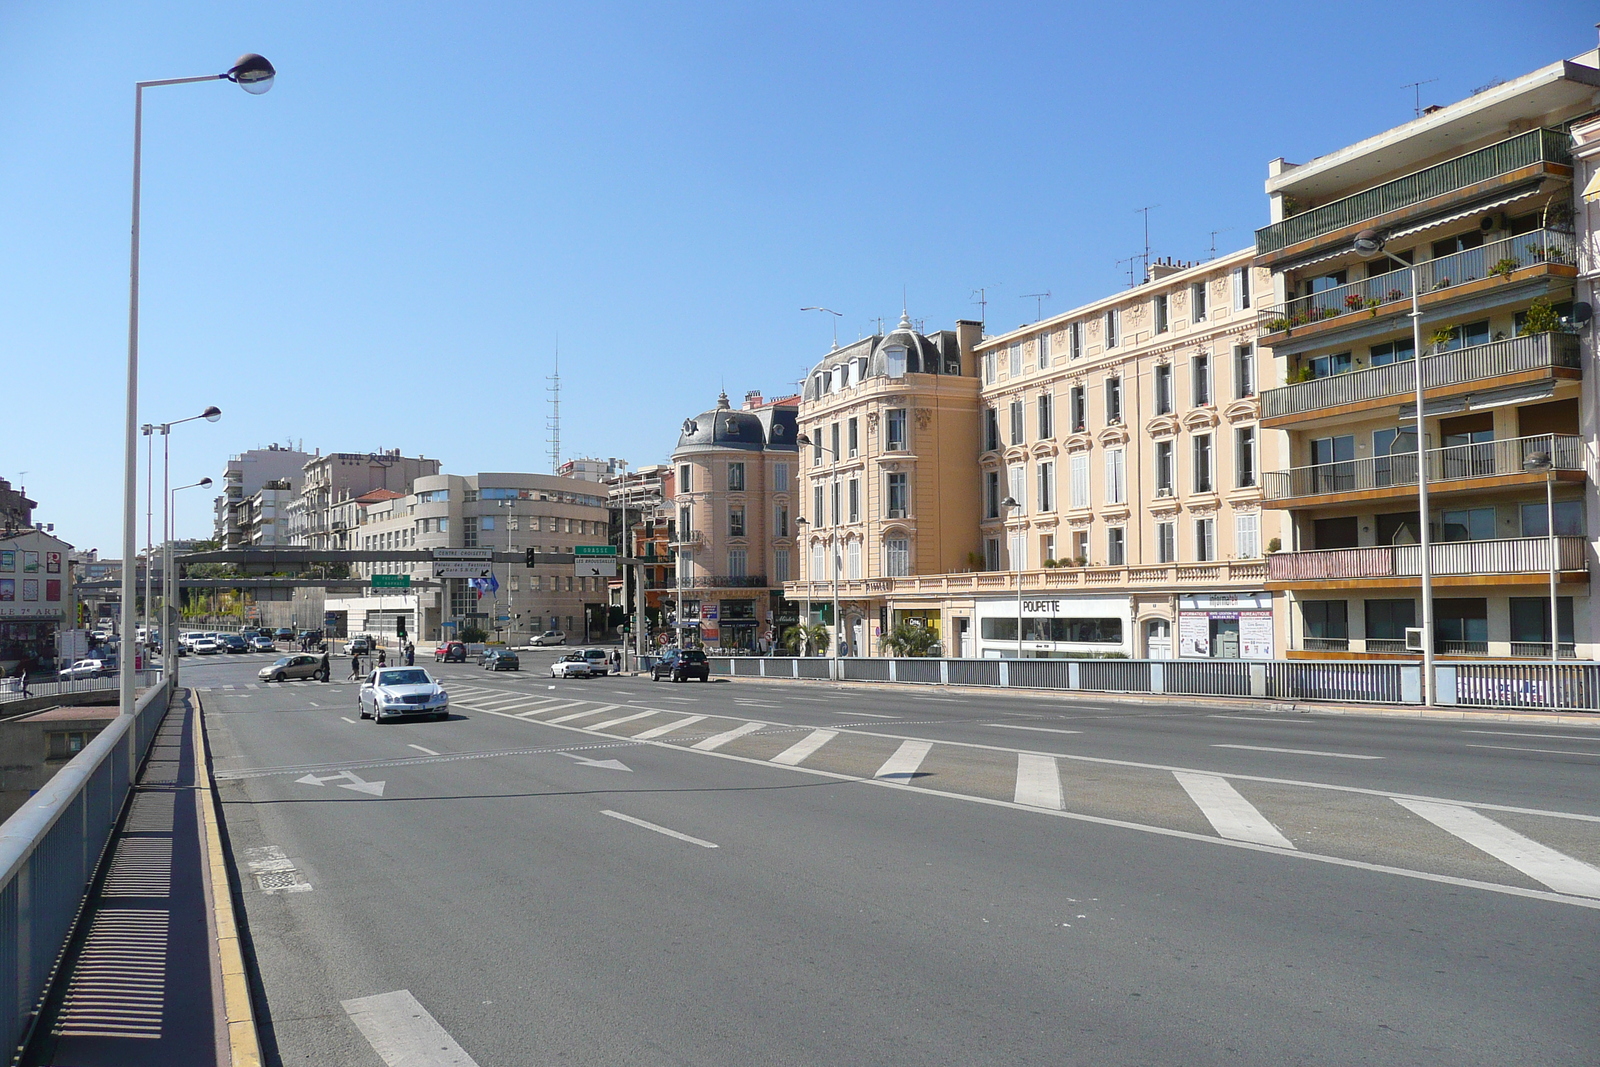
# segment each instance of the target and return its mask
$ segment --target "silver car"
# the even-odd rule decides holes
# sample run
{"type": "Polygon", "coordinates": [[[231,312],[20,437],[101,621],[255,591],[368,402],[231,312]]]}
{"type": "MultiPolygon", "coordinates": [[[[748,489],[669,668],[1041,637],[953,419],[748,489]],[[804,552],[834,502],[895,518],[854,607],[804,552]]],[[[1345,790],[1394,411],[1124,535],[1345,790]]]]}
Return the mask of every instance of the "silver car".
{"type": "Polygon", "coordinates": [[[375,723],[410,717],[426,717],[441,721],[448,719],[448,694],[424,668],[384,668],[370,672],[362,684],[359,694],[360,718],[373,718],[375,723]]]}

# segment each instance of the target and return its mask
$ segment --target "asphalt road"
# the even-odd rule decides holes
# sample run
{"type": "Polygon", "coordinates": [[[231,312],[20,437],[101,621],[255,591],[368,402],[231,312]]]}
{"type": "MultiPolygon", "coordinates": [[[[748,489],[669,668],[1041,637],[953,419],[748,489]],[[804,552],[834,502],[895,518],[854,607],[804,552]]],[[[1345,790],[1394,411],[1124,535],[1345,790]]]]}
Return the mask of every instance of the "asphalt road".
{"type": "Polygon", "coordinates": [[[184,681],[200,690],[276,1053],[283,1063],[661,1064],[1592,1064],[1600,1038],[1593,995],[1600,897],[1600,729],[1239,713],[1165,702],[1098,706],[1039,696],[745,681],[674,685],[633,678],[557,681],[536,674],[553,655],[528,654],[519,675],[429,664],[451,689],[457,715],[445,723],[372,724],[357,719],[352,685],[250,687],[261,657],[186,663],[184,681]]]}

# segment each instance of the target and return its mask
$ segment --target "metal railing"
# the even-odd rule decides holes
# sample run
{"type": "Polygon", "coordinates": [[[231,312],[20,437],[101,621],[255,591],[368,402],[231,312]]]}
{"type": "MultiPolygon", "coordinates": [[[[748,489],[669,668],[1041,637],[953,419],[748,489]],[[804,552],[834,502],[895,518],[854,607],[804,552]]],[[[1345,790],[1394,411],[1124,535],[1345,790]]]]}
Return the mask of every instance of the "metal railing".
{"type": "MultiPolygon", "coordinates": [[[[1201,564],[1191,563],[1065,566],[1020,572],[1023,590],[1045,592],[1084,586],[1216,584],[1250,585],[1266,579],[1266,562],[1260,558],[1215,561],[1201,564]]],[[[841,599],[884,594],[941,593],[975,591],[996,592],[1015,591],[1018,571],[980,571],[858,579],[841,579],[836,586],[841,599]]],[[[784,583],[785,595],[789,600],[826,600],[832,595],[828,581],[784,583]]]]}
{"type": "MultiPolygon", "coordinates": [[[[1419,263],[1416,268],[1418,284],[1423,295],[1491,277],[1510,278],[1513,273],[1528,267],[1550,264],[1575,265],[1575,236],[1557,231],[1537,230],[1419,263]]],[[[1401,269],[1326,289],[1260,310],[1262,330],[1270,334],[1324,321],[1362,313],[1377,316],[1387,304],[1408,304],[1411,298],[1411,270],[1401,269]]]]}
{"type": "MultiPolygon", "coordinates": [[[[117,691],[119,683],[117,673],[113,673],[100,677],[38,682],[28,681],[24,689],[22,678],[16,677],[0,679],[0,714],[4,714],[4,704],[32,698],[61,696],[68,694],[97,691],[117,691]]],[[[158,683],[162,673],[157,667],[136,671],[136,688],[143,689],[158,683]]]]}
{"type": "Polygon", "coordinates": [[[683,579],[683,587],[695,589],[714,588],[764,588],[768,584],[766,575],[699,575],[683,579]]]}
{"type": "MultiPolygon", "coordinates": [[[[1424,357],[1422,366],[1425,390],[1508,375],[1559,368],[1577,369],[1581,366],[1579,342],[1575,334],[1545,333],[1490,342],[1424,357]]],[[[1265,390],[1262,395],[1262,418],[1272,418],[1321,411],[1340,406],[1398,396],[1414,395],[1414,368],[1409,360],[1363,369],[1265,390]]]]}
{"type": "MultiPolygon", "coordinates": [[[[1373,578],[1420,578],[1421,545],[1412,544],[1275,553],[1268,560],[1268,580],[1289,582],[1373,578]]],[[[1432,543],[1430,555],[1433,575],[1498,575],[1547,573],[1550,569],[1549,540],[1546,536],[1476,541],[1455,541],[1432,543]]],[[[1585,571],[1587,538],[1579,536],[1558,536],[1555,540],[1559,571],[1585,571]]]]}
{"type": "Polygon", "coordinates": [[[133,780],[168,706],[169,687],[164,683],[147,691],[137,702],[133,716],[118,716],[0,827],[0,1005],[0,1046],[15,1050],[25,1033],[50,983],[133,780]]]}
{"type": "MultiPolygon", "coordinates": [[[[1584,439],[1575,435],[1540,435],[1426,450],[1429,484],[1468,479],[1498,477],[1528,473],[1526,464],[1533,455],[1551,456],[1556,470],[1585,470],[1584,439]]],[[[1264,473],[1263,487],[1266,500],[1282,500],[1417,485],[1417,459],[1415,451],[1398,451],[1390,455],[1312,465],[1264,473]]]]}
{"type": "Polygon", "coordinates": [[[1314,207],[1256,231],[1257,255],[1263,255],[1329,233],[1540,163],[1571,164],[1570,136],[1559,130],[1540,127],[1318,207],[1314,207]]]}

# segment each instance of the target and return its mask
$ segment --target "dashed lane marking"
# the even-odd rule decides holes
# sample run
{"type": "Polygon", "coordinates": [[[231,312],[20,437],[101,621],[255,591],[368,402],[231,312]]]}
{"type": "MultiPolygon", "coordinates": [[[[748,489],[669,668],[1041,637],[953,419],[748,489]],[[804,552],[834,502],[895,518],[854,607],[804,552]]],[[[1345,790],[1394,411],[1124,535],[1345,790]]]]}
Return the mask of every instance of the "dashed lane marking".
{"type": "Polygon", "coordinates": [[[1553,754],[1594,758],[1600,756],[1600,752],[1577,750],[1557,750],[1511,746],[1470,744],[1465,747],[1546,754],[1553,754]]]}
{"type": "Polygon", "coordinates": [[[1465,729],[1459,732],[1474,734],[1504,736],[1528,739],[1555,739],[1595,743],[1600,743],[1600,736],[1587,736],[1532,733],[1521,731],[1473,729],[1465,729]]]}
{"type": "Polygon", "coordinates": [[[1361,760],[1381,760],[1387,757],[1372,755],[1343,753],[1315,750],[1308,750],[1237,744],[1214,744],[1210,747],[1278,753],[1361,760]]]}
{"type": "Polygon", "coordinates": [[[1057,734],[1082,734],[1080,730],[1061,729],[997,723],[987,723],[988,727],[997,728],[1057,734]]]}

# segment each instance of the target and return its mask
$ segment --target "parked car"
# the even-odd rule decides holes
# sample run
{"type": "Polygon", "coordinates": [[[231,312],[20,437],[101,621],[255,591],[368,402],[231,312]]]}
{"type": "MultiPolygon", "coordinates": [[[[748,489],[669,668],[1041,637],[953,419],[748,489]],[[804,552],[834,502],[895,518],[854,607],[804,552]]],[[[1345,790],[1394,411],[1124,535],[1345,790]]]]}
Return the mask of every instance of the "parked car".
{"type": "Polygon", "coordinates": [[[224,645],[215,638],[205,635],[201,635],[194,638],[191,644],[192,651],[197,655],[213,655],[223,653],[225,649],[224,645]]]}
{"type": "Polygon", "coordinates": [[[295,636],[294,629],[287,627],[279,627],[273,634],[274,639],[280,641],[286,641],[293,640],[295,636]]]}
{"type": "Polygon", "coordinates": [[[702,682],[709,682],[709,664],[703,651],[699,649],[672,649],[667,651],[652,668],[652,680],[658,681],[667,676],[674,682],[681,682],[697,676],[702,682]]]}
{"type": "Polygon", "coordinates": [[[589,661],[597,675],[605,676],[612,673],[612,667],[610,654],[607,650],[590,648],[582,650],[581,654],[589,661]]]}
{"type": "Polygon", "coordinates": [[[321,656],[306,654],[279,657],[273,664],[263,668],[257,674],[261,680],[271,682],[281,682],[293,679],[312,679],[320,681],[327,681],[327,671],[324,670],[321,656]]]}
{"type": "Polygon", "coordinates": [[[106,661],[102,659],[83,659],[77,661],[70,666],[59,671],[57,676],[62,680],[70,680],[100,677],[111,673],[111,669],[106,661]]]}
{"type": "Polygon", "coordinates": [[[465,643],[458,641],[451,641],[442,644],[435,648],[434,653],[436,662],[458,662],[465,663],[467,658],[467,649],[465,643]]]}
{"type": "Polygon", "coordinates": [[[570,653],[551,665],[550,672],[553,678],[593,677],[596,672],[586,657],[579,653],[570,653]]]}
{"type": "Polygon", "coordinates": [[[347,643],[344,650],[344,655],[368,655],[374,652],[373,641],[365,635],[359,635],[350,639],[347,643]]]}
{"type": "Polygon", "coordinates": [[[230,633],[221,635],[220,639],[224,647],[222,651],[231,654],[250,652],[250,648],[244,636],[230,633]]]}
{"type": "Polygon", "coordinates": [[[249,642],[252,651],[262,651],[271,652],[276,650],[276,646],[272,638],[264,634],[256,634],[249,642]]]}
{"type": "Polygon", "coordinates": [[[430,717],[440,721],[448,720],[448,694],[423,668],[388,668],[372,671],[364,681],[359,693],[360,718],[371,718],[377,723],[405,717],[430,717]]]}
{"type": "Polygon", "coordinates": [[[480,657],[480,665],[491,671],[511,670],[515,671],[520,670],[520,662],[515,652],[508,649],[487,649],[480,657]]]}
{"type": "Polygon", "coordinates": [[[565,645],[567,636],[560,630],[548,630],[532,639],[531,646],[544,646],[565,645]]]}

